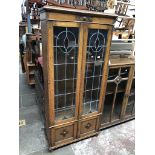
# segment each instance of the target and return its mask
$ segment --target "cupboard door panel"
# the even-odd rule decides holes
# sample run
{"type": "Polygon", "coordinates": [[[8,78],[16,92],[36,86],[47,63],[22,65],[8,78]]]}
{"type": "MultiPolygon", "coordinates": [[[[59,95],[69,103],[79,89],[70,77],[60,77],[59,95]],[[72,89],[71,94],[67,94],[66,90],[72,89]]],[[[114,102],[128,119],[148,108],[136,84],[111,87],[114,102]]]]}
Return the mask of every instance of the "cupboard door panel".
{"type": "Polygon", "coordinates": [[[77,71],[78,58],[79,52],[78,54],[79,42],[79,28],[77,27],[63,27],[55,26],[53,27],[54,35],[54,81],[55,87],[54,85],[55,91],[55,119],[56,121],[60,120],[64,120],[75,116],[76,103],[75,102],[76,95],[77,71]]]}
{"type": "Polygon", "coordinates": [[[62,126],[62,124],[51,129],[51,138],[53,142],[53,145],[61,145],[69,143],[75,140],[76,138],[77,126],[77,122],[68,122],[67,124],[63,124],[62,126]]]}
{"type": "Polygon", "coordinates": [[[130,67],[118,66],[118,67],[109,69],[109,73],[108,77],[106,93],[105,98],[103,109],[103,113],[101,119],[101,123],[102,125],[107,124],[105,125],[110,124],[117,121],[121,119],[121,115],[123,111],[123,107],[124,101],[125,93],[127,89],[129,78],[129,73],[131,68],[130,67]]]}
{"type": "Polygon", "coordinates": [[[104,63],[105,54],[107,39],[107,32],[109,31],[102,29],[89,29],[88,27],[88,36],[86,52],[85,72],[84,79],[84,84],[83,101],[82,99],[83,107],[83,112],[82,110],[83,115],[88,114],[93,112],[98,111],[99,100],[100,94],[101,84],[103,73],[102,74],[104,63]]]}
{"type": "Polygon", "coordinates": [[[97,132],[97,122],[99,118],[100,117],[96,116],[94,117],[88,118],[80,121],[79,123],[80,129],[80,137],[84,137],[90,135],[91,135],[97,132]]]}
{"type": "Polygon", "coordinates": [[[56,142],[61,141],[62,141],[69,138],[74,137],[74,126],[72,125],[64,127],[57,129],[56,128],[56,133],[55,138],[56,136],[55,140],[56,142]]]}

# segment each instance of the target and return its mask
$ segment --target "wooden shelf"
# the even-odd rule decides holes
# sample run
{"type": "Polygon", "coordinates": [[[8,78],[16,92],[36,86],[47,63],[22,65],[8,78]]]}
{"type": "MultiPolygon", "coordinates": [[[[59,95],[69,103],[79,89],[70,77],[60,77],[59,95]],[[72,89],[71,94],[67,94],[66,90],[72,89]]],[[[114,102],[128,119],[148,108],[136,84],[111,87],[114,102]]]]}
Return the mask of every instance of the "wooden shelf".
{"type": "Polygon", "coordinates": [[[110,62],[109,66],[123,65],[130,64],[135,64],[135,60],[130,58],[118,58],[116,59],[112,58],[114,59],[110,58],[109,62],[110,62]]]}
{"type": "Polygon", "coordinates": [[[28,85],[34,85],[35,84],[35,80],[34,79],[30,79],[28,83],[30,84],[28,85]]]}
{"type": "MultiPolygon", "coordinates": [[[[114,91],[109,91],[105,93],[107,94],[106,95],[114,94],[114,91]]],[[[117,93],[121,93],[126,91],[123,89],[119,90],[118,89],[117,93]]]]}

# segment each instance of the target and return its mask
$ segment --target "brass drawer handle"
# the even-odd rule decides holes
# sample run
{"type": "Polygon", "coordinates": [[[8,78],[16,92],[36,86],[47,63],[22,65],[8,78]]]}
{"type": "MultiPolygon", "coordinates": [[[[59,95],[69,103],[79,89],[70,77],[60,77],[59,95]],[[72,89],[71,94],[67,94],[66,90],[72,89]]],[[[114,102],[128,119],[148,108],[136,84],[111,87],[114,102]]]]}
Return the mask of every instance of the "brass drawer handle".
{"type": "Polygon", "coordinates": [[[92,22],[92,18],[90,17],[82,16],[84,17],[77,17],[77,20],[81,21],[92,22]]]}
{"type": "Polygon", "coordinates": [[[60,133],[64,138],[69,132],[68,131],[64,129],[62,133],[60,133]]]}
{"type": "Polygon", "coordinates": [[[86,123],[88,124],[84,127],[87,129],[88,129],[92,126],[91,125],[90,123],[86,123]]]}

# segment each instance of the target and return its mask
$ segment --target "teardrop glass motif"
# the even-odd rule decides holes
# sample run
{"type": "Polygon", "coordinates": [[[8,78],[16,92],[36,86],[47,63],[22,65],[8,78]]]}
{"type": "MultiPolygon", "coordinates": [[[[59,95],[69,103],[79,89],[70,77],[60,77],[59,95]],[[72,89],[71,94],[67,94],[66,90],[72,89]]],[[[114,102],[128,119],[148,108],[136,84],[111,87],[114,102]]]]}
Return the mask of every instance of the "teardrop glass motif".
{"type": "Polygon", "coordinates": [[[67,37],[66,37],[64,41],[64,46],[66,49],[67,50],[69,43],[69,41],[67,37]]]}
{"type": "Polygon", "coordinates": [[[99,45],[99,40],[98,37],[95,43],[95,48],[97,49],[99,45]]]}

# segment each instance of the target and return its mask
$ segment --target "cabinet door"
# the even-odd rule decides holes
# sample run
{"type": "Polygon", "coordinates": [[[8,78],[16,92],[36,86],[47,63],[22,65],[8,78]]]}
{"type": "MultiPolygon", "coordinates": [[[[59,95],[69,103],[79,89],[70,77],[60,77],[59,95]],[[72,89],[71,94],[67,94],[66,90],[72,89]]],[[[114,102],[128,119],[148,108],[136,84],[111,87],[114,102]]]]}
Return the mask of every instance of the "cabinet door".
{"type": "Polygon", "coordinates": [[[96,25],[90,24],[85,27],[84,42],[83,51],[82,74],[80,104],[80,116],[85,116],[97,113],[99,113],[100,104],[101,86],[102,86],[104,81],[104,77],[106,73],[107,68],[106,66],[108,63],[108,58],[111,36],[111,32],[109,29],[110,27],[103,25],[96,25]]]}
{"type": "Polygon", "coordinates": [[[54,91],[54,98],[50,98],[53,100],[54,104],[54,112],[53,116],[56,116],[53,118],[54,122],[58,122],[67,121],[68,119],[72,119],[77,117],[77,111],[78,105],[77,107],[78,99],[78,95],[79,89],[78,91],[79,83],[78,85],[80,74],[80,70],[81,54],[80,47],[82,46],[81,44],[80,37],[82,40],[82,33],[80,30],[80,24],[76,23],[68,22],[52,22],[51,28],[52,26],[53,40],[53,66],[54,74],[53,76],[54,86],[51,85],[54,91]]]}
{"type": "Polygon", "coordinates": [[[109,124],[120,119],[121,118],[121,114],[123,109],[123,102],[125,95],[126,90],[127,88],[130,71],[131,71],[130,66],[129,67],[125,67],[121,66],[123,67],[111,68],[109,69],[109,73],[108,78],[106,92],[103,111],[101,122],[102,125],[109,124]]]}

